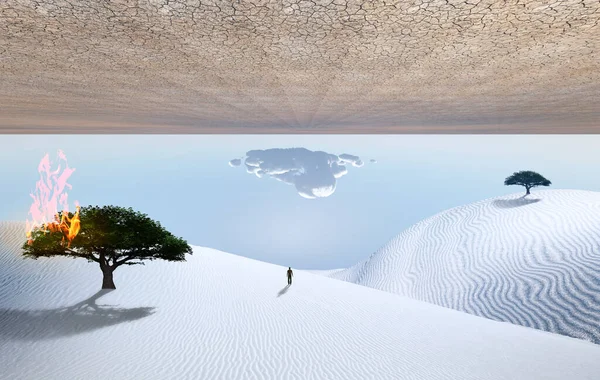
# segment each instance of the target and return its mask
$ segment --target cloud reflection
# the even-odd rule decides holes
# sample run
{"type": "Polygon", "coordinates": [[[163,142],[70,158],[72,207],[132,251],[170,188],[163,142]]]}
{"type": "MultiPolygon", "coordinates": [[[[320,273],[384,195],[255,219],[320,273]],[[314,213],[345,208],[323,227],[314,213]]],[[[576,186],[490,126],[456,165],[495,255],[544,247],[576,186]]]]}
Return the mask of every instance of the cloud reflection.
{"type": "MultiPolygon", "coordinates": [[[[310,199],[329,197],[336,189],[337,180],[348,173],[347,165],[361,168],[364,164],[360,157],[348,154],[335,155],[320,151],[313,151],[303,148],[290,148],[284,149],[277,148],[273,149],[248,151],[244,160],[244,164],[248,173],[253,174],[260,178],[269,176],[287,184],[293,185],[302,197],[310,199]]],[[[243,160],[233,159],[228,164],[233,167],[241,166],[243,160]]]]}

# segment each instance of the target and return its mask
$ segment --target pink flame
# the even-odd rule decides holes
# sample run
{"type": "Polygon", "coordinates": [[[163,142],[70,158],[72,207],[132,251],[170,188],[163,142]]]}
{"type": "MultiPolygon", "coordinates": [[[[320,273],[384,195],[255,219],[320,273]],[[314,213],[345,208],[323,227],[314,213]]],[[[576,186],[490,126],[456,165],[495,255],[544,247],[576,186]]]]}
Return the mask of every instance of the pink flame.
{"type": "Polygon", "coordinates": [[[31,234],[34,228],[43,227],[45,231],[49,224],[56,223],[59,210],[68,212],[68,194],[64,191],[67,189],[72,189],[72,187],[67,181],[76,169],[69,168],[66,156],[62,150],[58,150],[58,159],[59,163],[56,170],[51,171],[51,164],[48,153],[43,157],[38,166],[38,170],[40,177],[36,184],[36,188],[34,192],[30,194],[33,201],[28,212],[32,219],[26,221],[26,232],[28,240],[31,241],[31,234]],[[65,169],[61,172],[61,160],[65,169]]]}

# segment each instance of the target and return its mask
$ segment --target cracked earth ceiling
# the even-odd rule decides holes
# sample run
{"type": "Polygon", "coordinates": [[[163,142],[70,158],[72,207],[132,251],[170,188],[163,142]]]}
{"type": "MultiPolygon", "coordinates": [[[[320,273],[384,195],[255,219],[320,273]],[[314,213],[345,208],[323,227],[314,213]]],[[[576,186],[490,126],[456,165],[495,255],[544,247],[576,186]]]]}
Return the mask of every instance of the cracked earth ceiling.
{"type": "Polygon", "coordinates": [[[404,0],[400,1],[290,0],[1,0],[0,5],[0,133],[45,132],[245,133],[579,133],[600,132],[600,0],[531,1],[523,0],[404,0]]]}

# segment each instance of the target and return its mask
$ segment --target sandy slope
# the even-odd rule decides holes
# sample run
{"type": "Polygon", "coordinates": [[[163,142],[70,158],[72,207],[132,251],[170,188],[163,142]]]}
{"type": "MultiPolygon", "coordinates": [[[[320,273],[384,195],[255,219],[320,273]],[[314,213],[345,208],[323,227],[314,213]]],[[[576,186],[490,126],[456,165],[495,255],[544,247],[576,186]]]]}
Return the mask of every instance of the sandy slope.
{"type": "Polygon", "coordinates": [[[534,190],[532,196],[522,200],[522,193],[487,200],[445,211],[422,221],[399,235],[366,260],[347,270],[334,272],[329,276],[500,321],[504,321],[580,338],[600,344],[600,192],[565,190],[534,190]]]}
{"type": "Polygon", "coordinates": [[[118,290],[99,295],[100,269],[81,260],[54,259],[22,260],[15,249],[22,238],[22,228],[3,224],[0,230],[0,379],[285,379],[545,379],[596,379],[600,369],[600,346],[570,338],[492,321],[380,291],[303,272],[297,272],[294,285],[285,292],[285,268],[199,247],[186,263],[151,262],[147,265],[118,269],[115,279],[118,290]]]}

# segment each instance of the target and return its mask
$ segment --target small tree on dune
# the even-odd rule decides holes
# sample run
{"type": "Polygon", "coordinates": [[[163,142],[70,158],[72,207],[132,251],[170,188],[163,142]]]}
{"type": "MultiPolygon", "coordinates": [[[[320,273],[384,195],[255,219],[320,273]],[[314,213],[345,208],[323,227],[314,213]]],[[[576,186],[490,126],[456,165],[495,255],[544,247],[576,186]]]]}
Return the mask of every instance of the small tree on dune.
{"type": "MultiPolygon", "coordinates": [[[[176,237],[162,227],[159,222],[154,221],[146,215],[129,208],[114,206],[89,206],[81,208],[79,212],[80,230],[68,245],[64,241],[63,235],[60,231],[56,232],[49,232],[37,227],[32,233],[31,240],[23,245],[23,256],[32,258],[60,256],[86,259],[90,262],[97,262],[103,274],[102,289],[116,289],[113,279],[113,272],[122,265],[144,264],[142,261],[160,259],[170,261],[185,261],[185,253],[191,254],[192,250],[185,240],[176,237]]],[[[74,215],[69,214],[69,219],[74,215]]]]}
{"type": "Polygon", "coordinates": [[[525,196],[530,195],[530,189],[534,187],[541,186],[551,186],[551,181],[550,181],[538,173],[533,171],[520,171],[514,173],[510,176],[505,179],[504,185],[518,185],[526,187],[526,192],[525,196]]]}

